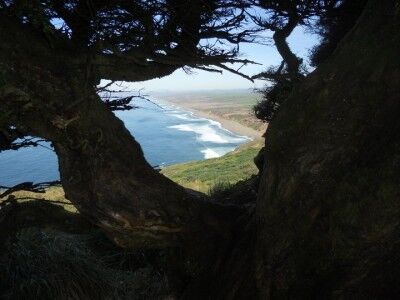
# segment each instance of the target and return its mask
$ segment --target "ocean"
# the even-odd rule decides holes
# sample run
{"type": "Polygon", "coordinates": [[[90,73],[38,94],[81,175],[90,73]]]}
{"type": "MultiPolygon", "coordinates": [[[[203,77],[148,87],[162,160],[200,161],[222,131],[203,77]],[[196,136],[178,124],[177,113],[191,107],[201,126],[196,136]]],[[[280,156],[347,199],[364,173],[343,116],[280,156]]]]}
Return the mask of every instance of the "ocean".
{"type": "MultiPolygon", "coordinates": [[[[219,157],[233,150],[239,145],[249,141],[249,137],[237,135],[222,127],[219,122],[199,117],[189,111],[159,100],[149,101],[142,98],[133,102],[138,108],[133,110],[116,112],[116,116],[121,119],[134,137],[142,146],[146,158],[153,167],[161,167],[184,162],[219,157]]],[[[6,151],[0,152],[0,186],[11,186],[25,181],[40,182],[58,180],[59,176],[57,158],[47,142],[42,147],[26,148],[15,151],[6,151]]]]}

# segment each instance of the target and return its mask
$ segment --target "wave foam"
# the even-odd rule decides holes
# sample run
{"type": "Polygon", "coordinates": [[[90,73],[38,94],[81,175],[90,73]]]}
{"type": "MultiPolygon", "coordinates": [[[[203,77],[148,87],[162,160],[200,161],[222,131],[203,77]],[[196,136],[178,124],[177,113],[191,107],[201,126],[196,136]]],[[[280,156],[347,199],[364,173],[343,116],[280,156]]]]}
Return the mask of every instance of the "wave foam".
{"type": "Polygon", "coordinates": [[[220,157],[221,155],[219,154],[215,151],[209,148],[203,150],[201,150],[201,154],[202,153],[204,154],[204,158],[207,159],[220,157]]]}
{"type": "Polygon", "coordinates": [[[179,119],[185,120],[189,120],[192,121],[192,117],[191,119],[187,114],[184,114],[180,113],[182,114],[176,113],[171,113],[168,115],[175,117],[179,119]]]}
{"type": "Polygon", "coordinates": [[[227,136],[223,134],[219,134],[216,130],[209,125],[201,125],[189,123],[190,124],[182,124],[170,126],[169,128],[177,129],[178,130],[188,132],[193,132],[197,134],[198,136],[198,140],[205,142],[210,142],[223,144],[226,143],[231,143],[243,141],[243,139],[241,138],[235,138],[227,136]]]}

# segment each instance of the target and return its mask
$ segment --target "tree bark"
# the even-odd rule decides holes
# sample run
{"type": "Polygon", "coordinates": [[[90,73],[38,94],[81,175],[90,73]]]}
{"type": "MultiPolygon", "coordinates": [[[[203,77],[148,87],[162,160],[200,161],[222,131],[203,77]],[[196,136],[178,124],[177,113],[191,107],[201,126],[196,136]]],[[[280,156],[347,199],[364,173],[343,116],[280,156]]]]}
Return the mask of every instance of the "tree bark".
{"type": "Polygon", "coordinates": [[[400,211],[399,200],[399,167],[400,123],[398,118],[400,111],[400,61],[398,57],[400,50],[400,20],[399,1],[387,1],[371,0],[356,25],[341,42],[332,57],[301,83],[284,104],[268,128],[264,169],[257,202],[256,278],[261,299],[282,298],[391,298],[399,292],[399,264],[390,257],[398,257],[398,240],[400,211]]]}

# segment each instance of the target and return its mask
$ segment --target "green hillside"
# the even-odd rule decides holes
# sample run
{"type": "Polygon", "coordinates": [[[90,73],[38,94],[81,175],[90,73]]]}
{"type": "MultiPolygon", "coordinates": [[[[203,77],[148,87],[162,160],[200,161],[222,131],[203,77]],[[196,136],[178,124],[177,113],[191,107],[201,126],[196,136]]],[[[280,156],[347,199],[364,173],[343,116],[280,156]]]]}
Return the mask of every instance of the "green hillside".
{"type": "Polygon", "coordinates": [[[262,141],[253,141],[240,147],[236,150],[218,158],[197,161],[169,166],[162,169],[161,173],[178,183],[186,187],[203,192],[208,192],[213,186],[223,184],[233,184],[241,180],[247,179],[253,175],[257,174],[258,170],[253,161],[253,160],[262,146],[262,141]]]}

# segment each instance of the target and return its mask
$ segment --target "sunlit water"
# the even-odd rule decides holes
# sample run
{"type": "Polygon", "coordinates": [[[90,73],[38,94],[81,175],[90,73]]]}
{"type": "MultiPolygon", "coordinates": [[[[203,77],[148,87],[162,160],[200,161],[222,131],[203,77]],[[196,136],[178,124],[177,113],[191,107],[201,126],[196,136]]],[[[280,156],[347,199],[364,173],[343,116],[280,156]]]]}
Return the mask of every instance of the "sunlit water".
{"type": "MultiPolygon", "coordinates": [[[[182,162],[219,157],[233,150],[239,145],[248,141],[248,137],[237,135],[223,128],[220,123],[195,116],[190,112],[160,101],[158,106],[146,100],[137,100],[136,104],[140,108],[129,111],[116,112],[117,116],[123,120],[126,126],[132,134],[141,144],[146,158],[153,166],[165,166],[182,162]]],[[[0,153],[0,186],[9,186],[26,181],[42,182],[55,180],[59,179],[56,155],[49,149],[41,147],[21,149],[16,151],[5,151],[0,153]]],[[[49,147],[48,143],[43,145],[49,147]]]]}

